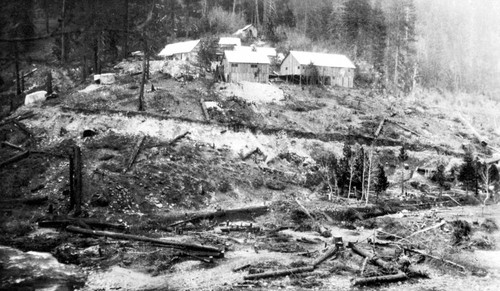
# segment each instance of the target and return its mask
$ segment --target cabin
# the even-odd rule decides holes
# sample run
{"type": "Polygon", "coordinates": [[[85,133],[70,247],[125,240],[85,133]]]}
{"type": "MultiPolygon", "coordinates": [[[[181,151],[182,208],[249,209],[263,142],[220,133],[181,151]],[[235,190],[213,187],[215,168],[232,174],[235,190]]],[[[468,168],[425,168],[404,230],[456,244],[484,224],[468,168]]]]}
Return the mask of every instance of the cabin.
{"type": "Polygon", "coordinates": [[[256,27],[251,24],[250,24],[240,29],[233,34],[235,36],[245,39],[256,39],[258,35],[258,31],[256,27]]]}
{"type": "Polygon", "coordinates": [[[248,53],[251,52],[256,52],[260,54],[266,55],[270,60],[271,61],[276,58],[277,58],[277,52],[275,48],[269,47],[257,47],[253,45],[251,46],[238,46],[233,49],[236,51],[248,53]]]}
{"type": "Polygon", "coordinates": [[[255,52],[225,51],[222,62],[224,78],[226,82],[239,82],[244,81],[266,83],[269,81],[269,73],[270,63],[269,58],[265,55],[255,52]]]}
{"type": "Polygon", "coordinates": [[[193,41],[188,41],[170,44],[166,45],[164,49],[157,55],[166,59],[180,60],[191,61],[196,62],[198,53],[200,46],[200,40],[191,40],[193,41]]]}
{"type": "Polygon", "coordinates": [[[344,55],[336,54],[320,53],[297,51],[290,51],[283,61],[280,67],[280,76],[289,80],[298,80],[299,83],[309,82],[310,78],[313,74],[311,64],[317,69],[318,82],[324,85],[334,85],[342,87],[353,88],[354,76],[355,65],[344,55]]]}

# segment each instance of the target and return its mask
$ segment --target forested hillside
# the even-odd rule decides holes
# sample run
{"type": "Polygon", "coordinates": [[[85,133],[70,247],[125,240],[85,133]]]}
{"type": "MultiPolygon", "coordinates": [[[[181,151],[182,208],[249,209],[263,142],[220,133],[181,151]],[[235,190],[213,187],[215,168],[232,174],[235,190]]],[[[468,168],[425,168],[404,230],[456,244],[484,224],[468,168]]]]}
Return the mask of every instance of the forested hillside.
{"type": "MultiPolygon", "coordinates": [[[[409,93],[418,85],[441,90],[476,92],[489,92],[498,88],[500,73],[500,17],[500,2],[492,0],[475,1],[459,0],[442,1],[422,0],[215,0],[115,0],[109,1],[23,0],[19,1],[4,1],[0,21],[2,32],[2,68],[11,68],[15,59],[15,43],[11,40],[20,38],[49,40],[53,59],[82,64],[87,61],[98,71],[101,62],[109,62],[122,58],[129,52],[146,48],[152,55],[156,55],[161,47],[178,39],[208,37],[214,34],[231,34],[248,23],[258,26],[261,40],[277,47],[284,53],[292,49],[347,54],[358,66],[358,85],[409,93]]],[[[24,52],[37,51],[40,47],[37,43],[17,44],[22,61],[24,52]]]]}

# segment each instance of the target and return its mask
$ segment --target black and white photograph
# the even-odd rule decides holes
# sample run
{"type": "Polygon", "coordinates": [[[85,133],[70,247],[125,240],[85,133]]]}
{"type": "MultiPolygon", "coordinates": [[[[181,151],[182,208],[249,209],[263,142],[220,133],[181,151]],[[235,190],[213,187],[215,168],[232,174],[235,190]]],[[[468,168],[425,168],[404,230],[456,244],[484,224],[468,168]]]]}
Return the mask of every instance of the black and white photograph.
{"type": "Polygon", "coordinates": [[[500,283],[500,0],[2,0],[0,11],[0,291],[244,291],[248,290],[431,291],[499,291],[500,283]]]}

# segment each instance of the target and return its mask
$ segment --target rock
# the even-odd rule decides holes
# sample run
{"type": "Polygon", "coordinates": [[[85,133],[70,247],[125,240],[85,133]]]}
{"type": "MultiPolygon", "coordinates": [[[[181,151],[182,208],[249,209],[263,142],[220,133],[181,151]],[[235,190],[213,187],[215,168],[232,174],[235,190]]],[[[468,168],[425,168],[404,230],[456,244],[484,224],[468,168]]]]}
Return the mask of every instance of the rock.
{"type": "Polygon", "coordinates": [[[2,258],[2,270],[0,273],[0,290],[75,290],[84,286],[86,278],[83,271],[76,267],[59,263],[50,253],[32,252],[23,252],[12,248],[0,246],[0,258],[2,258]]]}
{"type": "Polygon", "coordinates": [[[115,74],[111,73],[107,73],[105,74],[101,74],[100,77],[101,84],[108,85],[115,83],[116,79],[115,78],[115,74]]]}
{"type": "Polygon", "coordinates": [[[266,182],[266,187],[272,190],[276,190],[281,191],[285,189],[286,187],[286,185],[279,181],[271,180],[266,182]]]}
{"type": "Polygon", "coordinates": [[[91,137],[96,135],[99,133],[96,131],[91,129],[87,129],[83,131],[82,136],[83,138],[87,137],[91,137]]]}
{"type": "Polygon", "coordinates": [[[45,91],[39,91],[26,95],[25,100],[25,105],[33,105],[45,101],[47,97],[46,98],[47,92],[45,91]]]}

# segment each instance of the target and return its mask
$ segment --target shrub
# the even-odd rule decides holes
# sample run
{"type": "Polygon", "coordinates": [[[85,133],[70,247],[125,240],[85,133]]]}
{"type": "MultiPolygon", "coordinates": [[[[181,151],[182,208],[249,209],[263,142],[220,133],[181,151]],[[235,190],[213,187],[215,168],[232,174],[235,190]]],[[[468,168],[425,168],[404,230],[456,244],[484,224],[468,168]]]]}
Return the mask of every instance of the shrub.
{"type": "Polygon", "coordinates": [[[208,12],[207,17],[209,28],[212,33],[232,33],[237,30],[245,26],[246,24],[243,15],[239,14],[234,14],[230,12],[224,10],[220,7],[216,7],[208,12]]]}

